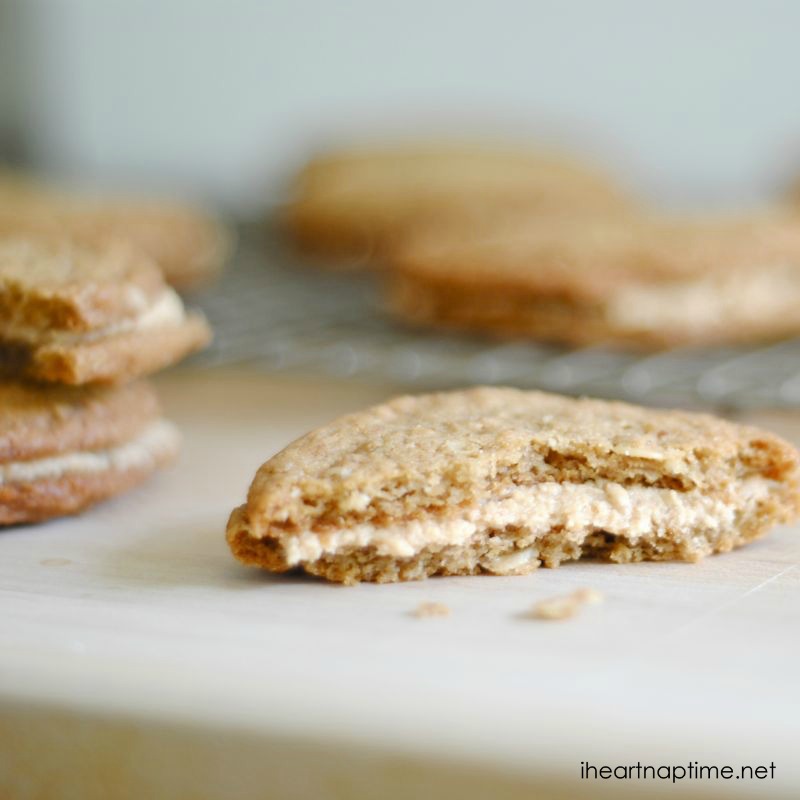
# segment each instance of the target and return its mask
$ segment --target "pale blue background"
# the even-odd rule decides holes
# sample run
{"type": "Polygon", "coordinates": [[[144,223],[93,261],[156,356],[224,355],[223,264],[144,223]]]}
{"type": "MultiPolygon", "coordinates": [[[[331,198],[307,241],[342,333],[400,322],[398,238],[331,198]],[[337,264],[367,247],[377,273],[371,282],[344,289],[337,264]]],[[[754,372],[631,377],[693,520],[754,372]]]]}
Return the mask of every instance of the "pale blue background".
{"type": "Polygon", "coordinates": [[[2,0],[0,71],[3,76],[1,133],[43,166],[59,174],[134,186],[183,187],[248,211],[278,193],[282,178],[311,147],[356,132],[457,130],[529,132],[587,150],[623,170],[628,182],[668,202],[744,203],[769,196],[800,160],[800,3],[787,0],[671,0],[667,3],[630,0],[401,0],[193,0],[2,0]]]}

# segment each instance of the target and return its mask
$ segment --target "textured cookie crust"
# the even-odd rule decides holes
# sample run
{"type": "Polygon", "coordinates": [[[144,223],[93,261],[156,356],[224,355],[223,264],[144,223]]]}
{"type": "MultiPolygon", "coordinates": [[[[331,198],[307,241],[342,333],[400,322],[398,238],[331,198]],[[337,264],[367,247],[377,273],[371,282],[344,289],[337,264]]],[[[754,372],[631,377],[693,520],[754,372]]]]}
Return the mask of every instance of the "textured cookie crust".
{"type": "Polygon", "coordinates": [[[226,536],[236,558],[277,572],[296,567],[341,582],[406,580],[437,574],[520,573],[589,555],[621,562],[648,559],[696,560],[711,552],[724,551],[764,534],[774,524],[794,518],[798,512],[798,454],[790,445],[768,433],[699,414],[651,410],[624,404],[497,388],[476,389],[398,399],[336,421],[301,438],[261,466],[249,490],[247,503],[232,512],[226,536]]]}
{"type": "Polygon", "coordinates": [[[779,213],[746,219],[668,220],[606,218],[588,222],[553,220],[545,224],[519,216],[469,230],[428,231],[394,250],[388,278],[388,306],[398,317],[413,324],[484,332],[501,336],[524,336],[576,344],[611,342],[650,347],[733,342],[777,337],[800,332],[800,318],[794,311],[800,303],[800,223],[796,215],[779,213]]]}
{"type": "Polygon", "coordinates": [[[525,209],[530,215],[588,211],[629,210],[629,204],[608,178],[592,169],[561,158],[526,150],[450,143],[334,153],[311,161],[297,178],[292,199],[284,214],[285,226],[296,241],[306,249],[360,263],[374,255],[379,257],[411,228],[421,224],[462,222],[466,226],[512,209],[525,209]]]}
{"type": "Polygon", "coordinates": [[[151,386],[140,382],[116,389],[51,387],[4,381],[0,383],[0,525],[29,522],[75,513],[100,500],[113,496],[141,482],[159,467],[171,461],[177,453],[178,437],[173,427],[161,419],[157,400],[151,386]]]}
{"type": "Polygon", "coordinates": [[[123,382],[168,366],[207,344],[211,332],[201,315],[186,313],[178,296],[166,284],[154,263],[124,242],[104,241],[95,245],[79,246],[61,239],[45,237],[21,239],[0,238],[0,356],[6,372],[33,379],[74,384],[123,382]]]}
{"type": "Polygon", "coordinates": [[[232,233],[211,215],[198,209],[176,203],[129,200],[118,198],[92,198],[66,194],[18,176],[0,173],[0,234],[10,236],[47,234],[68,239],[82,245],[95,243],[110,239],[126,242],[149,257],[159,267],[168,283],[179,289],[191,289],[211,281],[219,274],[232,248],[232,233]]]}

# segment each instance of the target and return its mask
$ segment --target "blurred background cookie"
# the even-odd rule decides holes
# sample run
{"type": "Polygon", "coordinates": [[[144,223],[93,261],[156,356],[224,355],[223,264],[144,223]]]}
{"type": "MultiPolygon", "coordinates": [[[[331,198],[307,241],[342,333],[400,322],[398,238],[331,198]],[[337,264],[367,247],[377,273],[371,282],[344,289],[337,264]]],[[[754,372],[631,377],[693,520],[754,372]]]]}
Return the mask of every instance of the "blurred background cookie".
{"type": "Polygon", "coordinates": [[[630,203],[613,180],[597,169],[568,158],[519,145],[441,142],[404,144],[333,152],[310,161],[297,178],[282,219],[288,232],[301,247],[329,257],[326,264],[357,263],[379,258],[414,225],[460,221],[467,225],[513,210],[535,214],[598,212],[629,209],[630,203]]]}
{"type": "Polygon", "coordinates": [[[101,196],[62,191],[9,171],[0,173],[0,233],[17,234],[40,231],[58,232],[79,242],[92,241],[105,238],[128,241],[152,259],[162,270],[167,281],[180,290],[192,289],[211,282],[217,277],[232,249],[232,233],[216,218],[197,207],[170,201],[140,199],[115,195],[101,196]]]}
{"type": "Polygon", "coordinates": [[[800,221],[792,215],[776,213],[758,216],[672,219],[666,217],[546,221],[520,217],[475,229],[429,231],[396,250],[387,279],[389,307],[401,318],[415,324],[584,345],[607,343],[652,347],[730,343],[778,337],[800,332],[800,221]]]}

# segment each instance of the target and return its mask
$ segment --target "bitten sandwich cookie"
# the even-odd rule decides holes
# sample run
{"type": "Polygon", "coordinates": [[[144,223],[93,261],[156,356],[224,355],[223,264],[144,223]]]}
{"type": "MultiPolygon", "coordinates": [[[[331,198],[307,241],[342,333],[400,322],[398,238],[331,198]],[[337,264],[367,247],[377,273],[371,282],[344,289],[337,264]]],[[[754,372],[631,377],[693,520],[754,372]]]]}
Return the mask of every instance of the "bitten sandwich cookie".
{"type": "Polygon", "coordinates": [[[765,534],[773,525],[794,519],[800,510],[800,461],[796,449],[769,433],[699,414],[651,410],[630,405],[500,388],[475,389],[399,399],[338,420],[299,439],[261,466],[250,488],[246,504],[233,511],[226,530],[229,545],[238,560],[276,572],[297,568],[339,582],[412,580],[433,575],[524,574],[542,565],[553,567],[567,560],[590,557],[622,562],[677,559],[693,562],[711,553],[727,551],[765,534]]]}
{"type": "Polygon", "coordinates": [[[568,160],[521,148],[444,143],[428,145],[411,145],[339,152],[313,159],[299,175],[283,219],[289,232],[302,247],[328,255],[356,259],[382,255],[387,248],[416,224],[462,222],[467,225],[507,210],[525,208],[531,215],[628,209],[629,203],[609,178],[587,167],[568,160]]]}
{"type": "Polygon", "coordinates": [[[64,240],[46,238],[0,239],[0,361],[6,374],[38,380],[71,384],[120,383],[165,367],[207,344],[211,331],[202,315],[186,312],[178,295],[165,284],[161,273],[152,261],[124,242],[104,242],[95,246],[79,246],[64,240]]]}
{"type": "Polygon", "coordinates": [[[520,217],[472,229],[428,231],[395,251],[388,277],[389,307],[398,317],[413,324],[483,332],[500,336],[529,337],[580,345],[609,342],[650,348],[744,342],[800,333],[800,223],[795,215],[777,213],[748,219],[695,219],[679,220],[607,218],[578,222],[552,220],[547,224],[520,217]]]}
{"type": "Polygon", "coordinates": [[[232,248],[232,235],[217,219],[200,209],[177,203],[128,199],[114,197],[94,198],[64,193],[19,176],[0,173],[0,233],[21,236],[40,233],[56,234],[82,244],[114,239],[128,242],[152,259],[162,271],[167,282],[179,289],[191,289],[211,281],[218,276],[232,248]]]}
{"type": "Polygon", "coordinates": [[[176,429],[161,417],[156,397],[148,385],[140,382],[114,389],[37,386],[0,380],[0,525],[37,521],[75,513],[97,502],[118,494],[140,483],[159,467],[171,461],[178,453],[179,439],[176,429]]]}

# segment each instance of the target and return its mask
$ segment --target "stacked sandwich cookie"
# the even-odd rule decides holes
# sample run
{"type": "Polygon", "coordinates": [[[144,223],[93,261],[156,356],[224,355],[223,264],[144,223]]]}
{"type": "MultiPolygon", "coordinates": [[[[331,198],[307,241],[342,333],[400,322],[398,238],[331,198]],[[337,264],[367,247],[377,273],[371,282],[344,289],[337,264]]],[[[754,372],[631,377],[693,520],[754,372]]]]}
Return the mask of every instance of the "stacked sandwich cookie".
{"type": "Polygon", "coordinates": [[[0,524],[27,522],[73,513],[135,485],[178,454],[178,433],[172,424],[162,419],[153,389],[139,378],[175,363],[208,343],[211,333],[203,316],[186,311],[178,294],[166,283],[161,269],[146,253],[129,242],[107,238],[71,238],[50,232],[40,235],[0,236],[0,524]]]}

